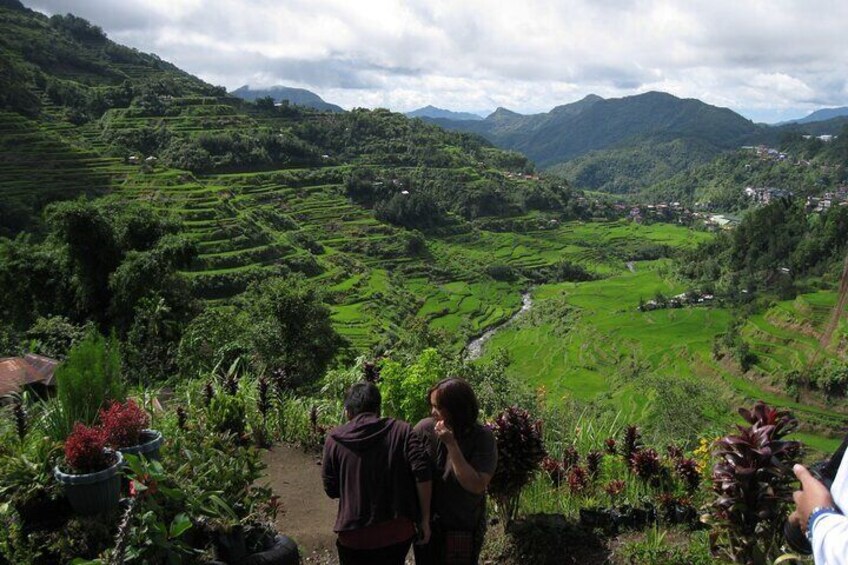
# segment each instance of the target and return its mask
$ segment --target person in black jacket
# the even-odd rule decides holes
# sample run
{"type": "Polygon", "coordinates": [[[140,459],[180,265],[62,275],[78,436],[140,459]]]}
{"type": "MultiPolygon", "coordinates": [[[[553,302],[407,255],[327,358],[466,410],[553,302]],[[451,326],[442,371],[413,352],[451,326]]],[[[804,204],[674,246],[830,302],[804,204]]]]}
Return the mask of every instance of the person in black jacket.
{"type": "Polygon", "coordinates": [[[352,386],[345,398],[346,423],[332,430],[325,441],[322,472],[324,488],[328,496],[340,499],[334,530],[338,533],[337,546],[340,564],[402,565],[419,528],[418,537],[425,544],[429,539],[430,505],[432,473],[428,455],[420,438],[405,421],[380,417],[381,397],[376,385],[362,381],[352,386]]]}

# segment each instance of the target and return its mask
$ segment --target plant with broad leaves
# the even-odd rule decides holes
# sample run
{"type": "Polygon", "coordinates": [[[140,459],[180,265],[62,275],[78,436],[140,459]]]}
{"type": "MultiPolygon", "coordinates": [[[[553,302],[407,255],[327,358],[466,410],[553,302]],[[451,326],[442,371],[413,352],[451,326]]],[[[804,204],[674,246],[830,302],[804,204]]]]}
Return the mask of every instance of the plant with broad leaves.
{"type": "Polygon", "coordinates": [[[654,448],[640,449],[634,452],[630,459],[630,467],[634,474],[644,481],[649,482],[654,481],[659,477],[661,470],[660,457],[654,448]]]}
{"type": "Polygon", "coordinates": [[[591,478],[595,479],[599,472],[601,463],[604,456],[603,452],[596,450],[590,450],[586,456],[586,468],[591,478]]]}
{"type": "Polygon", "coordinates": [[[549,456],[545,456],[541,463],[542,470],[546,473],[550,480],[552,485],[557,489],[561,484],[566,475],[566,471],[563,467],[562,462],[549,456]]]}
{"type": "Polygon", "coordinates": [[[520,494],[522,489],[530,481],[546,454],[542,438],[542,420],[534,420],[528,411],[514,406],[506,409],[490,424],[496,440],[498,452],[498,464],[489,486],[489,490],[497,502],[505,523],[512,521],[517,513],[520,494]]]}
{"type": "Polygon", "coordinates": [[[586,469],[578,465],[574,465],[570,470],[568,474],[568,482],[569,488],[572,494],[576,494],[585,490],[589,483],[590,476],[586,469]]]}
{"type": "Polygon", "coordinates": [[[740,409],[739,413],[748,422],[749,426],[737,426],[738,432],[720,439],[716,444],[714,454],[719,460],[713,468],[712,479],[716,498],[707,519],[713,524],[715,537],[714,552],[739,563],[762,564],[772,562],[778,555],[782,537],[782,525],[788,512],[794,483],[792,465],[800,456],[800,443],[782,439],[797,429],[798,421],[787,411],[778,410],[758,401],[752,410],[740,409]]]}

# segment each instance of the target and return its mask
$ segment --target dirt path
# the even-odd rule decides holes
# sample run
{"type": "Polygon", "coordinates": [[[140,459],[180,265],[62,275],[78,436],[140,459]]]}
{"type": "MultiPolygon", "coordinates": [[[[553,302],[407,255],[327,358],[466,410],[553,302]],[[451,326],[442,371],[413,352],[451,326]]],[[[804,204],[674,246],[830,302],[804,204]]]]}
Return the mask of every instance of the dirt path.
{"type": "Polygon", "coordinates": [[[281,444],[273,447],[262,456],[267,465],[266,476],[262,482],[267,482],[280,498],[285,511],[277,519],[277,527],[279,532],[294,539],[298,545],[304,563],[334,564],[338,562],[335,547],[335,535],[332,529],[336,517],[337,502],[327,497],[323,490],[320,473],[320,458],[317,454],[307,453],[297,447],[281,444]]]}

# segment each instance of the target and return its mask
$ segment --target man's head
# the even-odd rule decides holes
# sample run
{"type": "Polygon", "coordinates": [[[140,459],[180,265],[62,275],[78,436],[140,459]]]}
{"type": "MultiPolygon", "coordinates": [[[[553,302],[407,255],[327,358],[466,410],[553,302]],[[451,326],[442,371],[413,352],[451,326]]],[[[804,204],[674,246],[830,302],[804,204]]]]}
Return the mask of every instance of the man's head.
{"type": "Polygon", "coordinates": [[[348,391],[345,398],[344,405],[348,419],[351,419],[363,413],[373,413],[379,416],[381,408],[381,396],[378,388],[372,382],[360,382],[353,385],[348,391]]]}

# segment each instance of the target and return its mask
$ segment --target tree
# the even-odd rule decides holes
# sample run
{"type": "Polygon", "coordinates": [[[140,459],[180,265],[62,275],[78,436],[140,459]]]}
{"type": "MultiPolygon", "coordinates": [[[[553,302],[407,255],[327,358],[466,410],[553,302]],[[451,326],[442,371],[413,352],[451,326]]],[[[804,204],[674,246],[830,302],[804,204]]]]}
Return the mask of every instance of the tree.
{"type": "Polygon", "coordinates": [[[253,284],[243,296],[239,303],[244,307],[245,324],[249,325],[249,340],[255,352],[259,370],[283,370],[294,386],[315,382],[321,378],[337,352],[345,343],[332,326],[329,309],[324,303],[320,292],[299,274],[285,278],[273,278],[253,284]]]}

